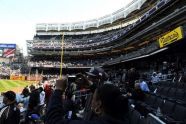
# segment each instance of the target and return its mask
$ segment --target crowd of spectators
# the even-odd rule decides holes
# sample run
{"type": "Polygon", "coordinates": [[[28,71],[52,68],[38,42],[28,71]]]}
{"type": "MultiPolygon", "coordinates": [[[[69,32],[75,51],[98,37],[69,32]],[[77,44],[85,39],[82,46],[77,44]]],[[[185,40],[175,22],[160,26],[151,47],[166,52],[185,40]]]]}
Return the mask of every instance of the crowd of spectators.
{"type": "MultiPolygon", "coordinates": [[[[138,57],[143,57],[141,56],[147,55],[157,50],[158,48],[157,44],[154,42],[155,43],[151,43],[146,46],[136,50],[130,51],[132,52],[125,53],[121,53],[117,55],[113,55],[108,57],[109,56],[101,57],[96,59],[90,60],[92,59],[82,60],[66,60],[66,58],[64,64],[63,62],[63,67],[83,67],[101,65],[109,64],[119,62],[125,60],[125,61],[131,59],[138,57]]],[[[34,59],[29,62],[28,65],[31,67],[53,67],[57,68],[60,67],[60,61],[56,61],[59,59],[55,59],[57,60],[55,61],[51,60],[47,60],[46,58],[43,58],[41,59],[46,61],[40,61],[39,59],[35,60],[34,59]]]]}
{"type": "MultiPolygon", "coordinates": [[[[62,66],[65,68],[68,67],[82,67],[93,66],[97,65],[101,63],[104,63],[102,62],[109,59],[102,59],[92,60],[88,59],[86,60],[77,60],[69,61],[65,61],[62,66]]],[[[32,61],[28,62],[28,66],[33,67],[48,67],[59,68],[61,66],[61,62],[59,61],[52,61],[48,60],[42,61],[37,60],[39,61],[32,61]]]]}
{"type": "Polygon", "coordinates": [[[5,64],[1,64],[0,67],[0,78],[8,79],[11,74],[13,75],[17,74],[15,75],[21,74],[21,73],[20,69],[15,69],[10,66],[11,65],[5,64]]]}
{"type": "Polygon", "coordinates": [[[11,71],[10,67],[1,65],[0,68],[0,75],[3,76],[9,76],[10,74],[10,69],[11,71]]]}
{"type": "MultiPolygon", "coordinates": [[[[96,46],[108,43],[114,40],[115,40],[121,36],[122,36],[123,32],[127,27],[124,28],[110,31],[98,34],[91,34],[79,36],[67,36],[67,39],[65,35],[64,44],[64,48],[80,48],[96,46]]],[[[34,39],[34,41],[32,43],[32,48],[52,49],[61,49],[62,45],[62,41],[60,37],[58,36],[50,37],[46,37],[50,39],[41,38],[38,36],[37,35],[34,39]]]]}

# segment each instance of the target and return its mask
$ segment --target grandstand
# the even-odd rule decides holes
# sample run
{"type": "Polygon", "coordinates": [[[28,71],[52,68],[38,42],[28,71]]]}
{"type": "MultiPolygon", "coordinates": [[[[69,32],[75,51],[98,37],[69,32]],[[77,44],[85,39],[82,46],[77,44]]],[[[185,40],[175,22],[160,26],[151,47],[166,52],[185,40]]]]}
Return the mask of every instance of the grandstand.
{"type": "MultiPolygon", "coordinates": [[[[27,41],[28,53],[30,56],[30,61],[29,63],[30,67],[43,68],[49,68],[60,69],[60,63],[62,31],[65,36],[64,45],[64,62],[63,64],[65,68],[88,68],[94,66],[103,66],[116,64],[121,62],[130,61],[131,59],[140,58],[153,55],[158,51],[162,51],[167,48],[160,49],[156,41],[160,37],[167,32],[168,32],[179,26],[184,27],[184,18],[180,18],[177,22],[172,22],[184,13],[183,1],[179,1],[163,0],[159,1],[147,0],[137,0],[130,4],[127,12],[124,8],[112,13],[113,16],[107,16],[100,18],[97,20],[91,20],[83,23],[63,24],[38,24],[36,27],[36,34],[33,39],[27,41]],[[165,29],[165,27],[163,27],[171,21],[171,25],[167,25],[165,29]],[[166,11],[166,14],[163,13],[166,11]]],[[[40,74],[43,71],[39,70],[40,74]]]]}
{"type": "Polygon", "coordinates": [[[177,69],[176,72],[180,74],[178,79],[173,78],[169,79],[168,76],[162,77],[162,82],[156,87],[152,86],[151,89],[155,90],[157,93],[152,92],[147,95],[149,96],[144,102],[139,104],[145,108],[142,113],[139,112],[131,107],[130,112],[132,120],[130,124],[135,124],[139,123],[142,124],[149,120],[148,118],[155,119],[156,123],[186,123],[186,114],[185,99],[186,93],[184,81],[185,82],[184,78],[186,71],[185,43],[186,29],[186,5],[186,0],[134,0],[127,8],[123,8],[109,15],[97,19],[69,24],[37,24],[36,29],[36,33],[32,40],[27,40],[27,45],[29,57],[28,65],[31,69],[30,73],[34,73],[37,71],[46,78],[57,78],[59,75],[61,65],[61,54],[62,46],[64,51],[63,66],[63,74],[75,74],[78,72],[85,72],[90,68],[96,66],[102,67],[106,70],[111,73],[112,80],[115,84],[120,81],[118,75],[121,77],[122,69],[127,69],[134,67],[138,69],[141,74],[146,73],[148,79],[155,70],[157,72],[164,67],[164,62],[175,63],[177,69]],[[157,108],[161,108],[163,115],[157,119],[155,115],[157,108]],[[62,44],[62,32],[64,35],[64,47],[62,44]],[[170,83],[171,80],[175,83],[170,83]],[[146,115],[148,113],[152,113],[153,115],[150,114],[146,115]]]}

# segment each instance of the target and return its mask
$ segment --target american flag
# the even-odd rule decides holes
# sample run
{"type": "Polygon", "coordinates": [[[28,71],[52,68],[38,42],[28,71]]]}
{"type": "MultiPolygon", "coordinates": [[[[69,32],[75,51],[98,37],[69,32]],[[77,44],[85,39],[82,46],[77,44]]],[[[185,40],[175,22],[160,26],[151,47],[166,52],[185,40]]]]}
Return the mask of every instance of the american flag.
{"type": "Polygon", "coordinates": [[[4,49],[3,57],[7,58],[14,57],[15,51],[15,49],[4,49]]]}

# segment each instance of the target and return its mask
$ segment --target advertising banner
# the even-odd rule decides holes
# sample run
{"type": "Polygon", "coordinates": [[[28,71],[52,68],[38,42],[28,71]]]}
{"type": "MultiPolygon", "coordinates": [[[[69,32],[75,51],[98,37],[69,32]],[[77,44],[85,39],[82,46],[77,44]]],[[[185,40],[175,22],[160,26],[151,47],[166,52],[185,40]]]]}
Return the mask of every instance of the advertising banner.
{"type": "Polygon", "coordinates": [[[158,40],[160,47],[161,48],[162,48],[174,42],[179,41],[179,40],[184,38],[183,33],[182,27],[180,27],[182,26],[178,27],[170,32],[166,34],[160,38],[158,40]]]}
{"type": "Polygon", "coordinates": [[[24,81],[25,80],[25,76],[19,75],[11,75],[10,78],[10,80],[20,80],[24,81]]]}

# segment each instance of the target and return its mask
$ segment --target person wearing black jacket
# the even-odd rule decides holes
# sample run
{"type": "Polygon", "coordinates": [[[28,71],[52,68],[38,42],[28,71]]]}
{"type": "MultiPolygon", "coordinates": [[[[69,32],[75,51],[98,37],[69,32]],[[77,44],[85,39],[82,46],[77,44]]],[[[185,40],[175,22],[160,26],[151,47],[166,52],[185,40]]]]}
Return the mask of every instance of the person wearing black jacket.
{"type": "Polygon", "coordinates": [[[17,108],[16,103],[16,94],[12,91],[8,91],[4,93],[3,96],[4,96],[3,98],[3,102],[5,105],[0,111],[0,124],[19,124],[20,120],[20,110],[17,108]]]}
{"type": "Polygon", "coordinates": [[[96,114],[96,117],[88,121],[82,120],[66,120],[62,117],[64,114],[63,106],[63,102],[61,98],[62,94],[65,92],[67,84],[67,79],[66,77],[62,77],[62,79],[56,81],[56,88],[50,100],[46,116],[46,124],[128,124],[128,118],[127,120],[128,110],[128,99],[123,96],[122,95],[119,89],[111,84],[105,84],[95,90],[92,101],[91,106],[92,111],[96,114]]]}

